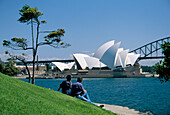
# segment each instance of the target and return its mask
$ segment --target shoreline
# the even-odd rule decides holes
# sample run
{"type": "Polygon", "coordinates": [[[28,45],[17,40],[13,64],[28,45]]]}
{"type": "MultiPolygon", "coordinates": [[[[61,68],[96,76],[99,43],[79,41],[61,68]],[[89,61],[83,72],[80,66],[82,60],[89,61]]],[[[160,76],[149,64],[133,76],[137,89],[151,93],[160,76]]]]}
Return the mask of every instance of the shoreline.
{"type": "MultiPolygon", "coordinates": [[[[160,76],[156,74],[152,75],[154,74],[145,74],[147,75],[143,75],[129,76],[131,77],[127,76],[120,76],[122,75],[118,76],[106,76],[108,75],[104,76],[104,75],[99,76],[97,75],[95,76],[81,75],[72,76],[72,78],[82,77],[83,78],[143,78],[154,77],[158,77],[160,76]]],[[[36,75],[35,78],[36,79],[65,79],[66,76],[40,76],[36,75]]],[[[28,75],[25,75],[21,76],[12,76],[13,78],[20,79],[29,79],[28,75]]]]}
{"type": "MultiPolygon", "coordinates": [[[[102,104],[103,105],[104,105],[103,109],[108,110],[114,113],[116,113],[122,115],[153,115],[153,113],[149,111],[145,112],[141,112],[137,110],[128,108],[129,107],[125,107],[116,105],[102,104]]],[[[96,103],[94,104],[101,105],[100,103],[96,103]]]]}

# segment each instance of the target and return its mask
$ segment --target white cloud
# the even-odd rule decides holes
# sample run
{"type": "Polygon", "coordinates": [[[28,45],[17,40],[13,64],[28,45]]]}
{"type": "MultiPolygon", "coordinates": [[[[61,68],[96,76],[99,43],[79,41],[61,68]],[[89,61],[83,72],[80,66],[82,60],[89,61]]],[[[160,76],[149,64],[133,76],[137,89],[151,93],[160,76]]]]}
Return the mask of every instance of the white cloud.
{"type": "Polygon", "coordinates": [[[9,58],[10,57],[6,54],[0,54],[0,59],[3,61],[7,61],[5,60],[9,58]]]}
{"type": "Polygon", "coordinates": [[[71,59],[73,59],[73,54],[70,54],[69,57],[71,59]]]}
{"type": "Polygon", "coordinates": [[[32,55],[25,55],[25,57],[27,61],[31,61],[32,59],[32,55]]]}
{"type": "Polygon", "coordinates": [[[41,59],[41,61],[48,60],[62,60],[62,59],[54,57],[48,57],[46,58],[39,58],[39,62],[41,59]]]}
{"type": "Polygon", "coordinates": [[[91,51],[80,51],[83,53],[89,53],[91,51]]]}
{"type": "MultiPolygon", "coordinates": [[[[3,61],[5,61],[9,58],[11,57],[7,54],[0,54],[0,59],[3,61]]],[[[27,61],[33,60],[32,59],[32,55],[26,55],[24,56],[27,61]]],[[[21,55],[19,54],[14,54],[17,55],[21,55]]]]}

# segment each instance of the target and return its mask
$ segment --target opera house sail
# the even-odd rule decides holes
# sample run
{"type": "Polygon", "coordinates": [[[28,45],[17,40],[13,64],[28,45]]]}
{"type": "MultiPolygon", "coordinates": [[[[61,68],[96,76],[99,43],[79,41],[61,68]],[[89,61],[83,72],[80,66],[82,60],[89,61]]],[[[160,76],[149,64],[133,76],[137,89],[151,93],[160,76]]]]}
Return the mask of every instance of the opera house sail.
{"type": "Polygon", "coordinates": [[[83,70],[87,68],[89,69],[96,68],[108,67],[109,68],[112,70],[113,70],[117,67],[121,67],[124,68],[128,65],[129,65],[133,66],[140,55],[141,54],[128,53],[129,51],[129,49],[125,50],[123,48],[119,48],[121,43],[122,42],[115,43],[115,41],[113,40],[104,44],[98,48],[96,52],[95,52],[93,56],[90,56],[86,54],[73,54],[74,59],[78,69],[82,69],[83,70]]]}

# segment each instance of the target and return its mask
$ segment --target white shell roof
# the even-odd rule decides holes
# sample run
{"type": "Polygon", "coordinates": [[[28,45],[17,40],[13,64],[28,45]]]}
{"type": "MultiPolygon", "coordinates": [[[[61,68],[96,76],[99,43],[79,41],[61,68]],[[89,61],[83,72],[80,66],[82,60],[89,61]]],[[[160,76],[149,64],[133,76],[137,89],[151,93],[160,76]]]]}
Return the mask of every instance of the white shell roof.
{"type": "Polygon", "coordinates": [[[68,64],[60,62],[52,62],[57,68],[58,66],[58,70],[59,68],[61,72],[62,71],[66,69],[71,69],[75,63],[75,62],[68,63],[68,64]]]}
{"type": "Polygon", "coordinates": [[[102,56],[100,60],[102,62],[107,65],[110,69],[113,69],[114,68],[114,64],[117,52],[117,51],[119,47],[120,43],[121,42],[117,43],[116,44],[111,46],[110,48],[106,50],[104,54],[102,56]]]}
{"type": "Polygon", "coordinates": [[[129,62],[127,64],[130,62],[131,65],[133,66],[136,61],[140,55],[141,54],[128,53],[127,57],[129,62]]]}
{"type": "Polygon", "coordinates": [[[126,66],[126,61],[129,50],[129,49],[125,50],[124,50],[119,53],[120,59],[121,57],[122,67],[124,67],[126,66]]]}
{"type": "Polygon", "coordinates": [[[97,68],[105,67],[107,66],[98,60],[100,59],[93,57],[85,57],[85,59],[89,69],[92,69],[94,67],[99,67],[97,68]]]}
{"type": "Polygon", "coordinates": [[[70,69],[74,66],[75,62],[71,62],[67,64],[68,68],[70,69]]]}
{"type": "Polygon", "coordinates": [[[68,65],[64,63],[58,62],[52,62],[54,65],[58,67],[58,70],[59,68],[61,72],[62,71],[65,69],[69,69],[68,65]]]}
{"type": "Polygon", "coordinates": [[[110,41],[104,44],[100,47],[98,48],[94,55],[94,57],[99,58],[97,59],[101,59],[101,58],[106,51],[112,46],[114,45],[114,40],[113,40],[111,41],[110,41]]]}
{"type": "Polygon", "coordinates": [[[85,54],[73,54],[73,56],[77,61],[80,65],[82,69],[85,69],[87,66],[88,68],[88,66],[85,60],[85,57],[91,57],[85,54]]]}
{"type": "Polygon", "coordinates": [[[123,48],[118,48],[115,59],[114,63],[114,67],[119,66],[121,65],[122,67],[122,64],[119,54],[122,50],[123,52],[123,48]]]}

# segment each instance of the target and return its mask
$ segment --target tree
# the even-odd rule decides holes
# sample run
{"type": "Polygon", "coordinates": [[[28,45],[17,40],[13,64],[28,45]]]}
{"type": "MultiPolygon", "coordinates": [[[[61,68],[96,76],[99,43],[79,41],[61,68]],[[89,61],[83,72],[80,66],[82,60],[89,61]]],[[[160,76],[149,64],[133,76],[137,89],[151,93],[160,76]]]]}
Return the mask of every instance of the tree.
{"type": "Polygon", "coordinates": [[[7,51],[4,53],[7,54],[11,57],[8,59],[13,60],[18,60],[22,62],[25,66],[29,77],[29,83],[31,83],[31,75],[26,61],[25,54],[23,52],[22,55],[17,55],[11,54],[7,51]]]}
{"type": "Polygon", "coordinates": [[[4,63],[0,58],[0,72],[5,74],[8,75],[12,76],[15,75],[19,74],[21,72],[14,66],[15,62],[15,61],[11,59],[8,59],[8,62],[4,63]]]}
{"type": "Polygon", "coordinates": [[[17,20],[21,23],[23,23],[30,24],[31,26],[32,45],[30,46],[28,46],[27,40],[28,39],[15,37],[10,40],[11,41],[4,40],[3,42],[3,46],[5,46],[11,48],[15,50],[32,50],[32,54],[33,58],[32,63],[33,61],[33,69],[32,80],[32,84],[36,83],[35,82],[34,72],[35,70],[35,60],[37,53],[38,47],[43,45],[47,45],[51,46],[55,48],[65,48],[69,46],[70,46],[70,44],[64,43],[62,38],[60,37],[64,36],[65,32],[65,30],[63,29],[58,29],[55,31],[51,31],[48,35],[44,37],[44,41],[39,41],[40,28],[40,24],[43,24],[47,22],[44,20],[39,21],[39,17],[43,15],[44,14],[40,12],[37,7],[33,8],[32,8],[28,5],[24,5],[20,11],[19,9],[19,13],[21,17],[17,20]],[[36,27],[35,33],[37,34],[35,36],[34,34],[34,27],[36,27]]]}
{"type": "Polygon", "coordinates": [[[156,63],[153,69],[154,69],[154,72],[155,70],[158,75],[159,73],[159,79],[163,82],[169,81],[170,77],[170,42],[165,42],[165,43],[161,45],[161,47],[163,51],[162,52],[165,56],[164,60],[163,61],[161,60],[160,62],[156,63]]]}
{"type": "Polygon", "coordinates": [[[17,62],[14,61],[16,60],[8,59],[8,61],[5,65],[5,69],[3,71],[4,74],[12,76],[22,73],[13,65],[17,62]]]}
{"type": "Polygon", "coordinates": [[[2,74],[5,68],[5,64],[0,58],[0,71],[2,74]]]}

